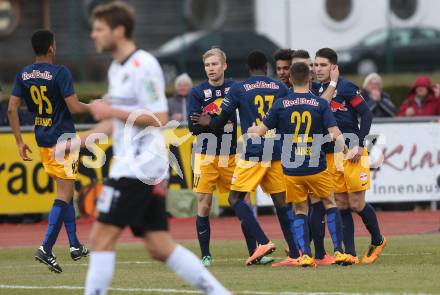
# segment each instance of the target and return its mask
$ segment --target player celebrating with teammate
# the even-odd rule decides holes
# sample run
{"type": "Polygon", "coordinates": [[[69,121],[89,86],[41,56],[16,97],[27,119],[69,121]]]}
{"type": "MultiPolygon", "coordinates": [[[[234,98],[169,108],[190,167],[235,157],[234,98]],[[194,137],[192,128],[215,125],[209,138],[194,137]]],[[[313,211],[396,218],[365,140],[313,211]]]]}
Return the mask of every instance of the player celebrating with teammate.
{"type": "Polygon", "coordinates": [[[48,266],[50,270],[60,274],[63,270],[57,262],[52,250],[64,222],[69,239],[71,259],[77,260],[89,253],[88,249],[80,243],[76,235],[76,216],[73,203],[74,183],[77,175],[79,150],[70,149],[58,159],[55,154],[55,146],[61,136],[70,134],[71,138],[75,136],[75,129],[71,113],[81,113],[89,111],[89,106],[78,101],[74,91],[72,77],[69,71],[65,66],[53,64],[56,51],[54,34],[48,30],[38,30],[33,35],[31,41],[36,57],[35,63],[25,67],[17,74],[9,102],[8,115],[11,128],[14,134],[21,158],[25,161],[33,161],[28,152],[32,153],[29,147],[22,139],[18,114],[18,109],[23,99],[31,113],[35,114],[35,136],[40,152],[41,159],[44,169],[56,182],[56,198],[49,214],[49,222],[43,245],[35,252],[35,258],[48,266]]]}
{"type": "Polygon", "coordinates": [[[356,253],[354,238],[354,225],[351,210],[359,214],[371,236],[371,244],[361,262],[367,264],[375,262],[388,241],[381,234],[376,214],[373,207],[365,201],[365,192],[370,188],[370,174],[368,152],[364,147],[364,139],[368,135],[372,121],[372,115],[357,86],[345,79],[340,78],[336,81],[331,81],[330,74],[331,68],[337,64],[337,55],[335,51],[329,48],[323,48],[317,51],[315,61],[315,68],[317,79],[322,84],[318,90],[320,94],[330,85],[337,88],[335,94],[329,102],[340,129],[346,136],[350,135],[350,154],[349,159],[342,161],[336,161],[337,154],[332,147],[327,156],[328,168],[335,182],[335,197],[341,212],[344,228],[344,242],[346,253],[350,254],[352,263],[359,263],[356,253]],[[359,116],[361,120],[360,126],[358,120],[359,116]]]}
{"type": "Polygon", "coordinates": [[[345,144],[332,113],[326,100],[320,98],[310,93],[309,88],[310,69],[305,63],[294,63],[290,70],[290,78],[295,91],[284,98],[277,100],[263,119],[263,123],[249,128],[247,132],[251,135],[255,134],[262,137],[269,129],[276,128],[280,131],[283,138],[283,147],[282,162],[286,185],[286,200],[295,203],[295,212],[294,229],[297,242],[300,246],[302,254],[298,262],[300,266],[316,266],[311,254],[308,219],[308,195],[311,191],[315,198],[321,198],[327,211],[328,226],[332,239],[335,252],[333,257],[336,263],[344,263],[347,258],[342,249],[342,225],[341,218],[332,193],[333,187],[332,180],[326,168],[326,159],[321,147],[324,140],[324,130],[328,131],[332,139],[336,140],[339,148],[345,150],[345,144]]]}
{"type": "Polygon", "coordinates": [[[291,85],[289,77],[290,76],[289,71],[291,66],[293,50],[289,49],[279,49],[274,53],[273,57],[275,61],[275,66],[276,74],[279,80],[283,82],[290,89],[292,85],[291,85]]]}
{"type": "MultiPolygon", "coordinates": [[[[291,225],[293,218],[291,207],[285,204],[285,184],[283,180],[281,162],[281,146],[275,135],[275,130],[270,130],[260,142],[256,143],[251,139],[246,140],[244,152],[235,169],[230,194],[228,200],[240,220],[256,239],[259,245],[246,261],[248,266],[275,249],[275,245],[269,241],[253,214],[251,208],[243,201],[247,192],[253,192],[260,184],[264,192],[272,197],[284,237],[289,247],[289,257],[280,264],[274,265],[296,265],[296,260],[300,255],[295,245],[291,225]]],[[[232,86],[221,106],[222,111],[220,115],[211,119],[210,116],[193,116],[192,120],[203,126],[209,125],[213,130],[222,129],[230,117],[235,115],[237,109],[239,110],[240,120],[244,131],[255,123],[261,123],[266,113],[277,99],[287,96],[289,89],[281,82],[276,81],[266,76],[267,70],[267,59],[262,51],[253,51],[248,56],[247,62],[251,77],[232,86]]]]}
{"type": "Polygon", "coordinates": [[[217,188],[219,192],[228,192],[230,187],[232,176],[235,166],[235,158],[237,142],[237,122],[236,115],[232,116],[226,126],[217,132],[208,127],[191,123],[190,115],[205,113],[210,114],[220,113],[220,106],[227,93],[234,82],[229,79],[225,79],[225,72],[227,68],[226,57],[225,53],[219,48],[214,48],[207,51],[202,57],[207,78],[208,79],[192,89],[187,104],[189,129],[196,137],[196,144],[194,147],[194,158],[193,167],[194,173],[193,190],[197,193],[198,199],[198,210],[196,220],[196,226],[197,234],[201,250],[202,262],[205,266],[211,266],[212,262],[212,256],[210,252],[210,227],[209,216],[211,209],[213,192],[217,188]]]}

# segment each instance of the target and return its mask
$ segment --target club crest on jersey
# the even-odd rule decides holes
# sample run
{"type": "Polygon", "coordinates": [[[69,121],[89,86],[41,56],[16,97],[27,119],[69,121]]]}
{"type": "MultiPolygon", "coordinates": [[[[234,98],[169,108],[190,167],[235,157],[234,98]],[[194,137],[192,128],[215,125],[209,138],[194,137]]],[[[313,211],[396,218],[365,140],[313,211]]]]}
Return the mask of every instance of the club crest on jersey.
{"type": "Polygon", "coordinates": [[[218,97],[222,95],[221,90],[216,90],[216,97],[218,97]]]}
{"type": "Polygon", "coordinates": [[[204,91],[204,95],[206,99],[212,98],[212,93],[211,89],[205,89],[204,91]]]}
{"type": "Polygon", "coordinates": [[[368,175],[366,173],[362,172],[361,174],[360,172],[360,180],[364,182],[368,180],[368,175]]]}

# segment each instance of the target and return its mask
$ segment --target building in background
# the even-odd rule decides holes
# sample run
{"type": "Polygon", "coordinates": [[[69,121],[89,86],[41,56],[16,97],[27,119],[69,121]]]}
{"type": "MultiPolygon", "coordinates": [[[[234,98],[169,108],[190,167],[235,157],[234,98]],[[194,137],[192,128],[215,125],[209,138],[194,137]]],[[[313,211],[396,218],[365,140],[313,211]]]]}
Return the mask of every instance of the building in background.
{"type": "Polygon", "coordinates": [[[303,48],[309,50],[312,54],[322,47],[331,47],[337,49],[350,47],[358,43],[366,36],[374,31],[391,27],[397,28],[402,27],[431,27],[440,29],[440,23],[437,18],[440,10],[440,1],[434,0],[318,0],[309,1],[289,0],[255,0],[256,16],[256,28],[257,32],[267,35],[283,47],[296,48],[303,48]]]}
{"type": "MultiPolygon", "coordinates": [[[[373,31],[404,27],[431,27],[440,29],[440,24],[437,20],[440,9],[440,1],[433,0],[254,0],[126,0],[136,8],[138,21],[134,34],[137,44],[144,49],[153,50],[178,36],[201,31],[232,32],[249,32],[260,33],[281,47],[308,49],[313,54],[320,47],[332,47],[336,49],[348,48],[358,43],[373,31]]],[[[96,5],[112,0],[0,0],[0,81],[11,82],[20,67],[31,62],[33,56],[29,41],[32,32],[38,28],[50,28],[56,33],[58,49],[57,62],[68,65],[76,81],[101,81],[105,79],[105,70],[111,58],[97,55],[89,38],[90,29],[88,19],[91,12],[96,5]]],[[[244,48],[244,40],[237,40],[236,48],[244,48]]],[[[174,76],[187,70],[179,68],[174,76]]]]}
{"type": "MultiPolygon", "coordinates": [[[[112,0],[34,0],[30,1],[10,0],[0,0],[0,81],[12,82],[17,71],[24,65],[33,61],[33,55],[30,43],[30,37],[35,30],[42,27],[52,29],[57,37],[57,58],[56,62],[66,64],[72,72],[75,80],[89,81],[104,80],[110,57],[103,57],[96,54],[93,44],[89,37],[90,29],[88,20],[91,12],[96,5],[108,2],[112,0]]],[[[176,36],[192,31],[203,30],[238,31],[254,31],[255,27],[254,16],[254,0],[128,0],[136,8],[137,20],[134,36],[138,45],[143,48],[149,50],[157,48],[162,44],[176,36]]]]}

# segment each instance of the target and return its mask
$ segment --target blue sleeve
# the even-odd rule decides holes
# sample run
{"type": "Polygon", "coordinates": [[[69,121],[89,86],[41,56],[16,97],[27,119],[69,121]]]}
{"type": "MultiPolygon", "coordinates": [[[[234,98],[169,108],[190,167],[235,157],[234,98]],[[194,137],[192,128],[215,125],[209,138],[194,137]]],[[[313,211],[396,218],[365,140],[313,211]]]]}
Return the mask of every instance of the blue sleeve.
{"type": "Polygon", "coordinates": [[[20,76],[21,76],[19,72],[16,76],[13,87],[12,94],[13,96],[20,97],[21,99],[22,95],[22,85],[20,76]]]}
{"type": "Polygon", "coordinates": [[[363,99],[362,94],[361,96],[360,90],[355,84],[349,81],[345,81],[344,85],[343,83],[342,93],[341,93],[347,103],[351,104],[354,108],[359,104],[360,104],[363,99]]]}
{"type": "Polygon", "coordinates": [[[231,114],[235,112],[238,107],[240,99],[240,88],[238,84],[236,84],[231,87],[228,93],[224,99],[221,105],[221,108],[222,112],[227,112],[225,113],[231,114]]]}
{"type": "Polygon", "coordinates": [[[271,109],[269,109],[265,116],[263,120],[264,125],[270,129],[276,128],[278,123],[278,115],[280,108],[281,103],[278,103],[282,101],[283,100],[277,100],[273,105],[271,109]]]}
{"type": "Polygon", "coordinates": [[[329,128],[332,127],[337,126],[337,123],[329,104],[327,101],[321,101],[320,106],[321,114],[323,118],[323,121],[325,128],[329,128]]]}
{"type": "Polygon", "coordinates": [[[202,112],[202,108],[201,101],[197,92],[196,88],[193,88],[190,93],[187,102],[187,117],[188,127],[190,131],[191,132],[195,135],[198,135],[202,133],[211,133],[212,131],[210,127],[193,124],[190,118],[191,114],[201,114],[202,112]]]}
{"type": "Polygon", "coordinates": [[[56,83],[59,88],[61,96],[64,98],[66,98],[74,94],[73,80],[72,76],[70,72],[66,67],[62,66],[56,77],[56,83]]]}
{"type": "Polygon", "coordinates": [[[363,102],[360,104],[355,108],[358,113],[360,117],[359,146],[364,147],[364,141],[365,137],[369,134],[372,123],[373,117],[372,113],[369,108],[365,101],[361,101],[363,102]]]}

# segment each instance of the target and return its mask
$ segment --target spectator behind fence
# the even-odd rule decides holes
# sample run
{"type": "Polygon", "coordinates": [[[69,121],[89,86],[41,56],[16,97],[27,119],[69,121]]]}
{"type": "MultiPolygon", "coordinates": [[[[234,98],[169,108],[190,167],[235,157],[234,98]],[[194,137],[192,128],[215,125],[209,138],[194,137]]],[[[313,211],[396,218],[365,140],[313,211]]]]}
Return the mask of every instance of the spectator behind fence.
{"type": "Polygon", "coordinates": [[[429,77],[425,76],[419,76],[414,82],[410,90],[408,98],[404,101],[401,107],[399,112],[399,116],[435,116],[440,115],[440,108],[439,87],[438,85],[434,86],[431,81],[429,77]]]}
{"type": "Polygon", "coordinates": [[[180,122],[185,120],[187,116],[186,105],[186,101],[190,91],[191,91],[193,84],[192,80],[187,73],[180,74],[175,80],[175,94],[168,99],[168,114],[170,119],[180,121],[180,122]]]}
{"type": "Polygon", "coordinates": [[[396,108],[390,99],[389,94],[382,92],[383,86],[382,78],[376,73],[370,73],[365,79],[363,84],[362,95],[367,103],[374,117],[391,117],[395,116],[396,112],[396,108]]]}

